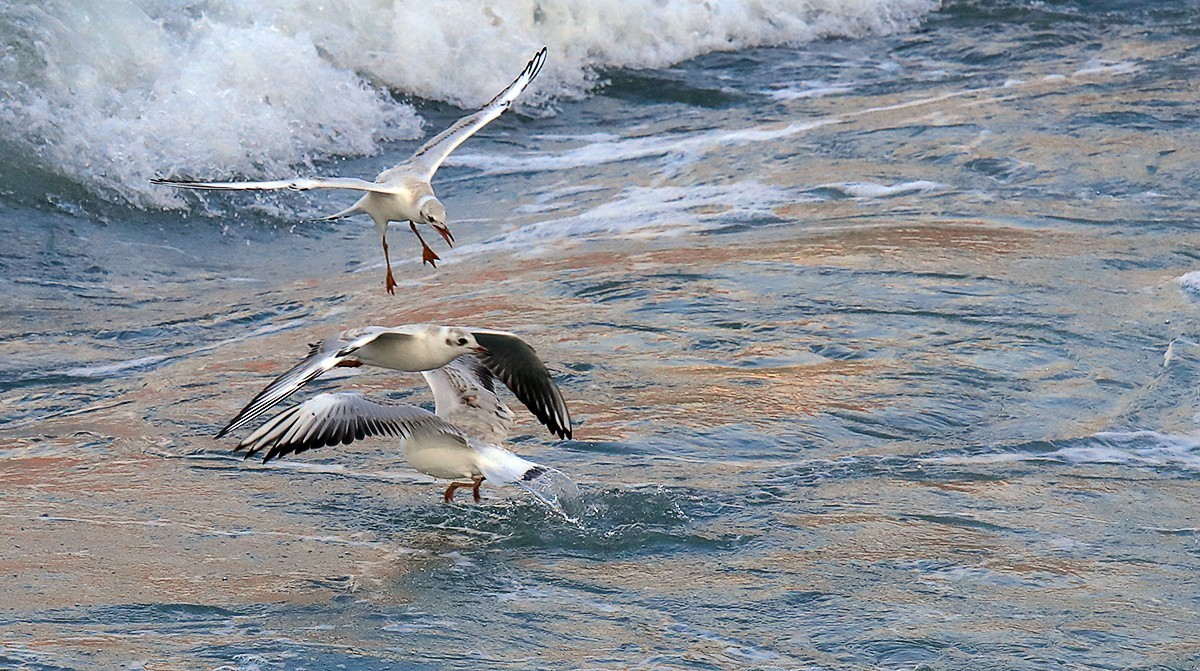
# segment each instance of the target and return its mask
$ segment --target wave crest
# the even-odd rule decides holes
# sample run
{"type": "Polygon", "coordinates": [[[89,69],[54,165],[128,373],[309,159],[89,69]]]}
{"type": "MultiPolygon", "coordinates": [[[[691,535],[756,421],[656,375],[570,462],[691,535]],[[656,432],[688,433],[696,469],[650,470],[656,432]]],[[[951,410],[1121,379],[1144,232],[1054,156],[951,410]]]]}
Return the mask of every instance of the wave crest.
{"type": "Polygon", "coordinates": [[[598,67],[655,68],[713,51],[798,43],[825,36],[851,37],[906,29],[939,5],[935,0],[768,0],[734,3],[664,0],[650,4],[628,0],[511,0],[378,3],[370,0],[293,0],[266,4],[220,0],[180,3],[170,0],[51,0],[37,5],[0,1],[0,41],[8,57],[0,60],[0,128],[18,152],[8,170],[20,176],[26,163],[64,177],[109,200],[165,207],[181,206],[177,195],[149,187],[150,176],[179,173],[202,177],[282,175],[325,155],[371,155],[383,142],[419,136],[421,123],[412,107],[395,102],[387,89],[470,108],[484,102],[509,81],[537,48],[548,45],[552,58],[528,93],[527,102],[584,95],[596,82],[598,67]]]}

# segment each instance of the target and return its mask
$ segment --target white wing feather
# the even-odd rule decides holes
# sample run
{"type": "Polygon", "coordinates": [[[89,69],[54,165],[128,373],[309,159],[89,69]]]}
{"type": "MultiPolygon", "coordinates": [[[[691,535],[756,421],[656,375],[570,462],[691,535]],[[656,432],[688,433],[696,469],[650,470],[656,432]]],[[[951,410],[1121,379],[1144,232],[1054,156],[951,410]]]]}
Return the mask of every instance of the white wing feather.
{"type": "MultiPolygon", "coordinates": [[[[546,57],[546,50],[544,46],[529,62],[517,78],[488,103],[475,113],[461,118],[416,151],[411,159],[393,169],[398,174],[402,173],[407,174],[411,170],[422,176],[428,183],[449,154],[475,133],[505,112],[527,86],[537,75],[544,64],[546,57]]],[[[386,171],[377,178],[382,181],[393,171],[386,171]]]]}
{"type": "Polygon", "coordinates": [[[182,188],[204,190],[271,190],[288,189],[300,191],[323,188],[374,192],[392,194],[398,193],[397,186],[377,183],[355,178],[330,177],[332,178],[299,178],[287,180],[223,182],[208,182],[166,179],[151,179],[153,184],[182,188]]]}

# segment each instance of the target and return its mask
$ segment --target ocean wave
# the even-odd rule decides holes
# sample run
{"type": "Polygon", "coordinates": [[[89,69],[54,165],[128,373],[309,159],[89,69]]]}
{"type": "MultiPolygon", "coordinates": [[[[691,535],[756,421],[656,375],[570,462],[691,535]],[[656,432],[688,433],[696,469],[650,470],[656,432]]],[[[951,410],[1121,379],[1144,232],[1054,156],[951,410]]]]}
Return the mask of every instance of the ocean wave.
{"type": "MultiPolygon", "coordinates": [[[[533,103],[585,95],[605,68],[657,68],[713,51],[799,43],[826,36],[852,37],[906,30],[939,5],[937,0],[764,0],[742,3],[697,3],[690,0],[666,0],[649,4],[625,0],[578,3],[567,0],[442,0],[426,3],[349,0],[242,3],[231,0],[54,0],[32,4],[0,0],[0,39],[7,57],[0,60],[0,131],[14,150],[0,170],[19,179],[33,168],[62,177],[107,200],[145,206],[182,207],[179,195],[149,187],[148,178],[176,172],[199,176],[260,176],[284,174],[328,155],[371,155],[385,142],[419,136],[422,123],[412,106],[394,101],[394,92],[471,108],[487,100],[516,73],[537,47],[548,45],[552,57],[525,99],[533,103]]],[[[9,184],[9,191],[37,191],[37,185],[9,184]]]]}

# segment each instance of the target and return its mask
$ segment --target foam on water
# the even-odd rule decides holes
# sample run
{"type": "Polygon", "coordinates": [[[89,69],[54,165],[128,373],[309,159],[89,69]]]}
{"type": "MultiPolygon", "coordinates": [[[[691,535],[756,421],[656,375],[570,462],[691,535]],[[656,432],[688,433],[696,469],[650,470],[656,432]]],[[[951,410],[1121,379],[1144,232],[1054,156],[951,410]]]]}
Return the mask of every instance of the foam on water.
{"type": "Polygon", "coordinates": [[[487,174],[557,171],[655,157],[697,158],[712,151],[780,140],[823,126],[842,122],[838,119],[832,118],[784,124],[770,124],[733,130],[717,129],[689,134],[686,138],[675,135],[617,139],[609,136],[590,136],[577,139],[586,144],[559,152],[547,151],[499,156],[460,152],[452,154],[446,164],[476,168],[487,174]]]}
{"type": "Polygon", "coordinates": [[[826,184],[809,189],[783,187],[747,180],[716,185],[629,187],[618,196],[579,212],[570,211],[581,191],[574,186],[549,191],[532,204],[522,206],[518,211],[528,214],[554,214],[554,218],[528,225],[482,242],[456,248],[448,258],[511,247],[531,256],[543,253],[552,245],[555,249],[587,240],[621,237],[657,238],[718,229],[741,223],[760,223],[774,220],[776,208],[790,204],[822,201],[821,191],[830,191],[851,198],[866,200],[911,195],[924,195],[944,189],[944,185],[924,180],[893,184],[861,183],[826,184]]]}
{"type": "Polygon", "coordinates": [[[1049,461],[1080,465],[1108,465],[1180,469],[1188,471],[1200,470],[1200,435],[1172,434],[1155,431],[1106,431],[1084,438],[1054,442],[1058,449],[1047,451],[1040,449],[1045,443],[1034,444],[1033,449],[928,458],[921,461],[928,463],[949,464],[999,464],[1029,461],[1049,461]]]}
{"type": "MultiPolygon", "coordinates": [[[[619,196],[584,211],[529,225],[486,241],[457,249],[456,254],[470,255],[502,247],[519,249],[526,253],[541,254],[543,244],[561,246],[567,242],[619,236],[625,238],[632,236],[648,238],[678,235],[684,232],[710,230],[735,223],[774,217],[773,208],[784,204],[813,199],[783,188],[751,181],[720,185],[643,187],[630,187],[619,196]]],[[[552,201],[523,209],[557,209],[552,201]]]]}
{"type": "MultiPolygon", "coordinates": [[[[16,147],[4,171],[23,178],[30,162],[51,174],[63,176],[108,199],[143,205],[180,206],[179,195],[146,184],[154,175],[235,176],[281,175],[322,156],[373,154],[382,142],[418,136],[421,124],[412,107],[394,102],[387,90],[473,107],[487,100],[516,73],[538,46],[548,45],[552,57],[524,100],[536,102],[585,94],[598,80],[597,69],[661,67],[712,51],[803,42],[825,36],[853,37],[907,29],[940,4],[934,0],[767,0],[756,3],[696,3],[689,0],[668,0],[651,4],[622,0],[576,3],[569,0],[411,3],[379,3],[368,0],[322,3],[307,0],[261,3],[209,0],[183,4],[166,0],[54,0],[35,4],[0,0],[0,39],[7,55],[0,63],[0,132],[16,147]]],[[[10,192],[45,193],[47,186],[10,183],[10,192]]]]}
{"type": "Polygon", "coordinates": [[[1179,286],[1182,293],[1192,302],[1200,302],[1200,271],[1192,271],[1176,278],[1175,281],[1179,286]]]}
{"type": "Polygon", "coordinates": [[[102,365],[73,367],[62,371],[63,375],[74,377],[93,378],[109,377],[124,372],[154,365],[167,359],[170,357],[159,355],[140,357],[135,359],[102,365]]]}
{"type": "Polygon", "coordinates": [[[815,187],[818,189],[831,190],[851,198],[867,199],[884,198],[922,193],[927,193],[944,188],[941,184],[926,180],[917,180],[889,185],[870,182],[853,182],[826,184],[815,187]]]}

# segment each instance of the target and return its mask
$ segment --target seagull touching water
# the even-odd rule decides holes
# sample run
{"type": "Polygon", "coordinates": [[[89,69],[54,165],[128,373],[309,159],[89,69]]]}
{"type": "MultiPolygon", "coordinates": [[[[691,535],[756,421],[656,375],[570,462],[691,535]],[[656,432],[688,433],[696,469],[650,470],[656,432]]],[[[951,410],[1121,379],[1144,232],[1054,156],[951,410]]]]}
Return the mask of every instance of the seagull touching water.
{"type": "Polygon", "coordinates": [[[152,183],[180,188],[220,190],[274,190],[281,189],[304,190],[323,188],[361,191],[365,194],[350,207],[322,219],[332,220],[357,214],[366,214],[371,217],[380,236],[386,265],[385,288],[392,295],[397,284],[392,273],[386,235],[390,221],[407,221],[423,247],[423,262],[435,266],[439,257],[424,241],[416,227],[417,223],[429,225],[452,246],[454,238],[447,225],[445,208],[432,189],[431,180],[447,156],[467,139],[506,111],[538,73],[545,62],[546,50],[543,46],[514,81],[478,111],[460,119],[417,150],[411,158],[379,174],[373,182],[355,178],[340,177],[238,182],[205,182],[168,179],[151,179],[152,183]]]}

